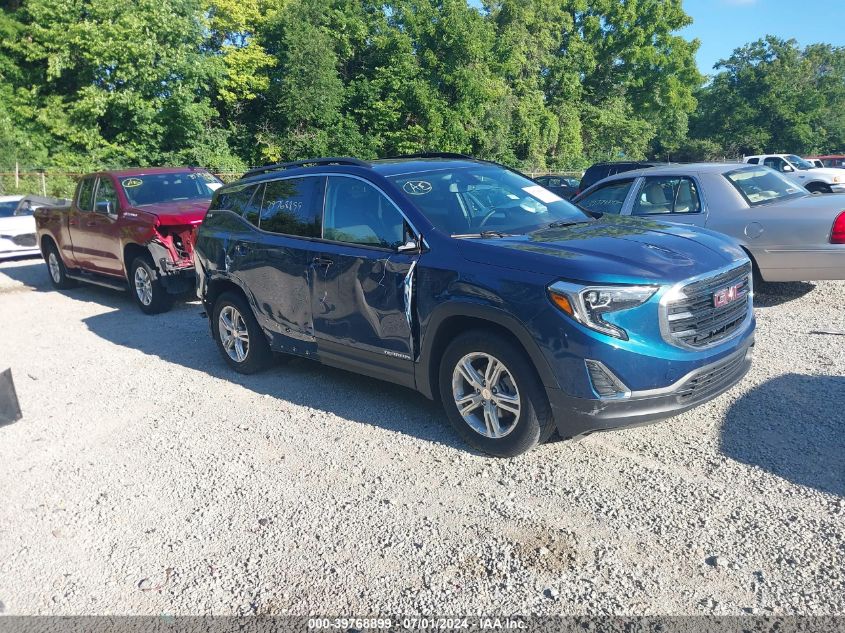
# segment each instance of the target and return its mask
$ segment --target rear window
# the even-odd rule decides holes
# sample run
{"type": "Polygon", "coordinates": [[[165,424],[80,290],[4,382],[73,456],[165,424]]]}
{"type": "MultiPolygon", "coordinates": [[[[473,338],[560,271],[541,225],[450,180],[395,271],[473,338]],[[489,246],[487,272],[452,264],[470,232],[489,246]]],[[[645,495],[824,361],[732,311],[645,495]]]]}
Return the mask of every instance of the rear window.
{"type": "Polygon", "coordinates": [[[725,173],[724,177],[737,189],[749,205],[756,206],[779,200],[789,199],[809,194],[806,190],[780,174],[780,173],[765,167],[759,167],[748,169],[741,169],[725,173]]]}

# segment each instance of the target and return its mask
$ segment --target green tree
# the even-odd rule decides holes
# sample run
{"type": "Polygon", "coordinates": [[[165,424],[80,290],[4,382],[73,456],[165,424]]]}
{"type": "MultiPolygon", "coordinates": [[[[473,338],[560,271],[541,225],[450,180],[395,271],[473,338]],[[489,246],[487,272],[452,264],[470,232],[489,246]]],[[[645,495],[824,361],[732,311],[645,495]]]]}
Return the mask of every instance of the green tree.
{"type": "Polygon", "coordinates": [[[750,154],[764,152],[788,152],[803,153],[840,150],[845,143],[845,118],[841,105],[845,99],[845,49],[824,45],[814,45],[801,50],[794,40],[787,41],[771,36],[737,49],[728,59],[720,61],[716,67],[720,71],[700,93],[701,106],[694,125],[694,135],[698,138],[709,138],[720,144],[731,154],[750,154]]]}

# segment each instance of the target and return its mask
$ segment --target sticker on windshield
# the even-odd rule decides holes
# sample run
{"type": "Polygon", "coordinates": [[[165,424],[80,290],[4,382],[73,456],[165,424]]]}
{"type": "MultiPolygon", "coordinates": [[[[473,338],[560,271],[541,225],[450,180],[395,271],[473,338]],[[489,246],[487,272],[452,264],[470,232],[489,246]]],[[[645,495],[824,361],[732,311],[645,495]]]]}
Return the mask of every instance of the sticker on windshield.
{"type": "Polygon", "coordinates": [[[213,191],[215,191],[222,186],[222,183],[216,182],[207,182],[206,184],[207,188],[213,191]]]}
{"type": "Polygon", "coordinates": [[[141,186],[144,182],[138,178],[127,178],[122,181],[123,187],[128,188],[132,188],[141,186]]]}
{"type": "Polygon", "coordinates": [[[532,186],[524,187],[523,191],[545,203],[550,203],[562,201],[560,197],[550,191],[539,185],[534,185],[532,186]]]}
{"type": "Polygon", "coordinates": [[[419,180],[412,180],[406,182],[403,186],[403,190],[410,195],[424,195],[430,193],[432,189],[432,186],[430,182],[419,180]]]}

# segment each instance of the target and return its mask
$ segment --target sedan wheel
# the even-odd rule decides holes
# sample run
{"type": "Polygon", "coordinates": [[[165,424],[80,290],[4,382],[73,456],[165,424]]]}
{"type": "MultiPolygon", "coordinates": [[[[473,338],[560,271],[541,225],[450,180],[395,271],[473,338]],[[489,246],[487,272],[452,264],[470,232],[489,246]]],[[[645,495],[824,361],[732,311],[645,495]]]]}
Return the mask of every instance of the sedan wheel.
{"type": "Polygon", "coordinates": [[[493,439],[503,438],[513,431],[519,420],[521,405],[520,395],[513,376],[503,362],[488,353],[477,352],[465,355],[454,367],[452,379],[452,394],[459,413],[467,425],[482,436],[493,439]]]}
{"type": "Polygon", "coordinates": [[[228,304],[220,312],[218,323],[218,331],[221,342],[225,351],[232,360],[238,363],[244,362],[249,352],[249,333],[246,322],[238,309],[228,304]]]}

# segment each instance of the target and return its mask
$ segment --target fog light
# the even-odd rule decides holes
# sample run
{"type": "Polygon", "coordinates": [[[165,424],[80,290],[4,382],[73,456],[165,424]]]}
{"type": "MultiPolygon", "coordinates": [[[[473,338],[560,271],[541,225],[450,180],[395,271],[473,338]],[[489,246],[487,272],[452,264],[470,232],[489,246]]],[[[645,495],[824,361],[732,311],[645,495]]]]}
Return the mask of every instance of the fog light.
{"type": "Polygon", "coordinates": [[[618,377],[615,376],[604,364],[599,361],[591,360],[585,360],[593,388],[596,394],[601,398],[626,398],[630,396],[631,392],[618,377]]]}

